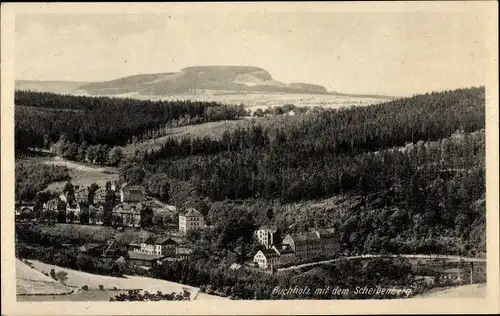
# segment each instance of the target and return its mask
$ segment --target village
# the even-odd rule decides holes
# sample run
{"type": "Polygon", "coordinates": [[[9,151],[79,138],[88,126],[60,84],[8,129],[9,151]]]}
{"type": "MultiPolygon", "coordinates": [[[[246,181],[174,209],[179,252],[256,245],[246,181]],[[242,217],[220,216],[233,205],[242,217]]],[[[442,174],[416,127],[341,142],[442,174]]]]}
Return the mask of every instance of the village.
{"type": "MultiPolygon", "coordinates": [[[[95,225],[113,227],[117,233],[132,229],[140,229],[143,223],[152,217],[153,212],[165,212],[178,213],[178,225],[161,236],[152,233],[147,237],[125,243],[112,238],[103,243],[86,243],[77,247],[80,252],[96,257],[112,258],[120,262],[126,261],[140,267],[146,268],[169,261],[182,261],[193,254],[193,245],[186,237],[188,233],[212,228],[206,222],[205,218],[197,209],[189,208],[180,213],[175,206],[165,204],[147,195],[143,186],[116,182],[107,182],[104,188],[82,187],[68,183],[60,194],[43,203],[39,218],[35,218],[35,204],[28,202],[17,202],[15,208],[16,221],[39,221],[50,224],[95,225]]],[[[334,229],[312,229],[307,232],[283,235],[276,226],[261,226],[254,233],[254,238],[261,247],[253,256],[253,260],[244,262],[244,266],[262,271],[275,272],[277,267],[321,258],[337,256],[339,245],[334,229]]],[[[243,266],[236,263],[231,265],[231,269],[238,269],[243,266]]]]}

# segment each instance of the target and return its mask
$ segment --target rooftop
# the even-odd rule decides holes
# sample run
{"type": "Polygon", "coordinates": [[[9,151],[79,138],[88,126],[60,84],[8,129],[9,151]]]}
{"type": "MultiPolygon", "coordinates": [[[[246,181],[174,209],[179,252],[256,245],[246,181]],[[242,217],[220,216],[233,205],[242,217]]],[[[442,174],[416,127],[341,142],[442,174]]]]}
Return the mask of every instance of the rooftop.
{"type": "Polygon", "coordinates": [[[128,255],[130,260],[147,260],[152,261],[160,259],[164,257],[160,255],[156,255],[141,253],[132,251],[128,251],[128,255]]]}
{"type": "Polygon", "coordinates": [[[173,244],[177,244],[177,242],[173,239],[169,237],[153,237],[151,236],[145,240],[144,243],[151,244],[160,245],[173,244]]]}
{"type": "Polygon", "coordinates": [[[291,247],[287,244],[283,244],[281,245],[276,245],[275,247],[277,251],[281,254],[293,254],[295,253],[291,247]]]}
{"type": "Polygon", "coordinates": [[[290,237],[295,241],[318,241],[320,240],[319,236],[314,233],[308,232],[309,233],[304,233],[290,234],[290,237]]]}
{"type": "Polygon", "coordinates": [[[201,217],[203,216],[200,212],[193,208],[188,208],[186,213],[182,216],[191,217],[201,217]]]}
{"type": "Polygon", "coordinates": [[[277,257],[279,257],[279,255],[277,251],[271,248],[267,249],[263,249],[259,251],[262,252],[266,258],[277,257]]]}
{"type": "Polygon", "coordinates": [[[277,232],[277,228],[276,226],[272,226],[264,225],[260,227],[259,226],[259,230],[268,230],[272,232],[272,233],[276,233],[277,232]]]}
{"type": "Polygon", "coordinates": [[[124,211],[131,211],[136,210],[134,211],[141,210],[142,208],[142,204],[140,203],[128,203],[124,202],[126,203],[122,203],[115,206],[114,211],[118,211],[120,209],[124,211]]]}

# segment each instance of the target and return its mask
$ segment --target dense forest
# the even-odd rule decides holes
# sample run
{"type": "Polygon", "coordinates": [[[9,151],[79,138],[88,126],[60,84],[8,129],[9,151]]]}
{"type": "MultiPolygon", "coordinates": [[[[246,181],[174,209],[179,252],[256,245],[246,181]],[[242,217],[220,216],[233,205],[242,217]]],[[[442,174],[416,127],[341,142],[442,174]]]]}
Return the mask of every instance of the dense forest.
{"type": "Polygon", "coordinates": [[[259,124],[225,132],[220,139],[188,138],[167,141],[161,150],[144,153],[143,160],[124,171],[126,180],[154,188],[173,179],[191,184],[193,190],[210,201],[243,200],[250,209],[253,201],[267,201],[268,205],[277,204],[275,215],[270,221],[285,230],[301,230],[317,226],[338,226],[345,247],[351,251],[366,252],[388,251],[393,252],[442,252],[463,253],[472,249],[484,250],[485,176],[484,88],[472,88],[416,96],[378,105],[337,110],[328,110],[294,117],[289,120],[265,126],[259,124]],[[348,212],[324,214],[302,218],[292,213],[282,217],[284,205],[341,195],[357,201],[348,212]]]}
{"type": "Polygon", "coordinates": [[[15,168],[15,195],[16,201],[24,201],[22,200],[31,201],[37,196],[37,193],[45,189],[47,185],[52,182],[68,180],[70,178],[67,167],[52,165],[47,165],[40,162],[32,161],[16,161],[15,168]]]}
{"type": "Polygon", "coordinates": [[[80,144],[84,141],[93,145],[122,145],[137,139],[156,133],[166,133],[166,129],[172,126],[208,122],[212,121],[236,119],[246,114],[243,106],[225,105],[213,102],[179,101],[155,101],[118,98],[73,96],[48,93],[25,91],[15,91],[15,144],[17,150],[24,150],[28,147],[48,148],[51,142],[55,142],[64,134],[68,142],[80,144]]]}

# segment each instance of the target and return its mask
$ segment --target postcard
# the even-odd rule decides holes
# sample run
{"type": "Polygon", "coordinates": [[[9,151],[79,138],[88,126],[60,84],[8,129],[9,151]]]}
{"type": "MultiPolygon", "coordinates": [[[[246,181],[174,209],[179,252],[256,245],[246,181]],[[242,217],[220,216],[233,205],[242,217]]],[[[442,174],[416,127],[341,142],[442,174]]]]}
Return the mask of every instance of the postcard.
{"type": "Polygon", "coordinates": [[[1,87],[2,217],[2,314],[8,315],[319,314],[499,313],[498,86],[498,18],[496,1],[403,2],[368,2],[46,3],[2,3],[1,87]]]}

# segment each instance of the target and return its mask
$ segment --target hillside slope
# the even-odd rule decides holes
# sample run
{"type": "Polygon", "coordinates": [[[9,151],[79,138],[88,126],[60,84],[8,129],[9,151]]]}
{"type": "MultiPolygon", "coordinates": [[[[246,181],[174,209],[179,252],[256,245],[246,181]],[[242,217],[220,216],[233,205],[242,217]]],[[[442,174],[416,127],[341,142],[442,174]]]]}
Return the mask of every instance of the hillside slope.
{"type": "Polygon", "coordinates": [[[53,279],[43,274],[39,271],[29,266],[18,259],[16,259],[16,293],[19,295],[27,295],[50,294],[55,294],[53,295],[71,293],[72,289],[53,279]]]}
{"type": "Polygon", "coordinates": [[[27,80],[15,80],[15,90],[27,90],[39,92],[65,93],[69,93],[76,89],[80,86],[85,84],[85,82],[71,81],[49,81],[27,80]]]}
{"type": "Polygon", "coordinates": [[[143,75],[136,75],[103,82],[88,83],[80,86],[79,89],[91,94],[112,94],[135,93],[147,95],[166,95],[166,94],[191,92],[195,90],[252,91],[280,92],[297,93],[327,93],[327,90],[322,86],[303,83],[297,83],[287,84],[274,80],[269,72],[261,68],[244,66],[195,66],[181,69],[179,73],[162,73],[143,75]]]}

